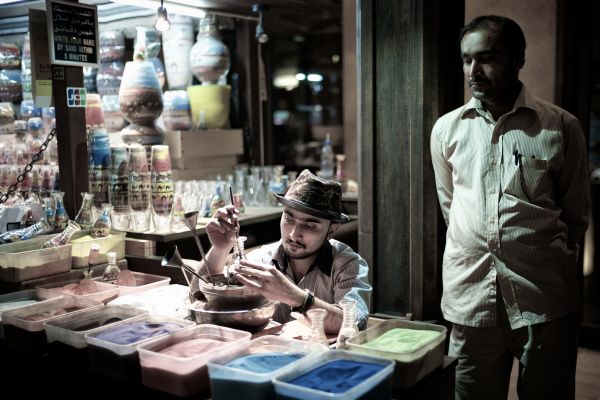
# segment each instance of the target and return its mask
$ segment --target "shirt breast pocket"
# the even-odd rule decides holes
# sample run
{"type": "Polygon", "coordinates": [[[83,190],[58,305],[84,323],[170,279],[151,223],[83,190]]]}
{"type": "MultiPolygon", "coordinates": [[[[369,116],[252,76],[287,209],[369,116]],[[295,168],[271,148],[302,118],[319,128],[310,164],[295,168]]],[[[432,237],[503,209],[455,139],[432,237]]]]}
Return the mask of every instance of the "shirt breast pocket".
{"type": "Polygon", "coordinates": [[[550,176],[550,162],[546,160],[522,157],[518,165],[514,166],[514,162],[508,165],[506,176],[507,177],[504,192],[527,202],[533,203],[549,190],[551,185],[550,176]]]}

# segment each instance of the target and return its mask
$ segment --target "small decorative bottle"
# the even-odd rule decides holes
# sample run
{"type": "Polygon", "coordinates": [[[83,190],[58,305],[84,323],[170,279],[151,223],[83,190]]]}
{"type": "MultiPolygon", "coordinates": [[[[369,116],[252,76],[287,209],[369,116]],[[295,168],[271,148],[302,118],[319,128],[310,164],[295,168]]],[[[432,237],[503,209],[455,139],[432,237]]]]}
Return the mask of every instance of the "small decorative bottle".
{"type": "Polygon", "coordinates": [[[58,247],[67,244],[70,240],[73,234],[81,230],[80,226],[74,221],[70,220],[67,226],[63,232],[53,237],[47,241],[42,245],[42,248],[47,248],[58,247]]]}
{"type": "Polygon", "coordinates": [[[231,264],[226,269],[228,275],[230,276],[238,270],[240,265],[240,261],[247,258],[244,251],[244,243],[248,238],[245,236],[238,236],[234,244],[233,251],[233,255],[231,264]]]}
{"type": "Polygon", "coordinates": [[[47,223],[49,224],[52,230],[54,229],[55,217],[55,206],[52,198],[50,197],[46,197],[43,199],[44,203],[44,210],[47,223]]]}
{"type": "Polygon", "coordinates": [[[112,224],[111,223],[110,214],[112,209],[112,205],[105,202],[102,206],[102,211],[100,215],[93,225],[91,232],[91,236],[96,238],[105,237],[109,237],[112,224]]]}
{"type": "Polygon", "coordinates": [[[314,308],[307,311],[306,314],[311,323],[311,330],[307,341],[322,344],[328,347],[329,345],[327,338],[324,331],[324,320],[328,311],[320,308],[314,308]]]}
{"type": "Polygon", "coordinates": [[[336,348],[341,349],[346,348],[346,340],[355,335],[359,332],[357,327],[356,320],[356,300],[341,300],[339,304],[342,308],[343,312],[343,320],[342,325],[338,334],[336,344],[336,348]]]}
{"type": "Polygon", "coordinates": [[[39,235],[45,233],[49,232],[51,230],[45,219],[44,219],[39,222],[26,228],[6,232],[0,235],[0,244],[11,243],[13,242],[27,240],[39,235]]]}
{"type": "Polygon", "coordinates": [[[54,228],[55,232],[60,232],[64,230],[67,226],[68,220],[69,222],[69,217],[64,206],[63,199],[65,192],[54,192],[52,194],[56,206],[55,213],[54,224],[54,228]]]}
{"type": "Polygon", "coordinates": [[[344,166],[344,163],[347,157],[343,154],[337,154],[336,157],[337,164],[336,171],[336,175],[335,179],[342,185],[342,192],[346,192],[347,188],[347,183],[346,174],[344,166]]]}
{"type": "Polygon", "coordinates": [[[92,228],[93,224],[92,209],[92,201],[95,194],[87,192],[82,192],[83,201],[81,207],[76,216],[74,220],[76,222],[80,225],[81,229],[88,229],[92,228]]]}
{"type": "Polygon", "coordinates": [[[120,270],[117,265],[116,261],[116,257],[117,253],[115,252],[108,252],[107,255],[108,260],[108,264],[102,276],[102,281],[110,281],[117,280],[120,270]]]}

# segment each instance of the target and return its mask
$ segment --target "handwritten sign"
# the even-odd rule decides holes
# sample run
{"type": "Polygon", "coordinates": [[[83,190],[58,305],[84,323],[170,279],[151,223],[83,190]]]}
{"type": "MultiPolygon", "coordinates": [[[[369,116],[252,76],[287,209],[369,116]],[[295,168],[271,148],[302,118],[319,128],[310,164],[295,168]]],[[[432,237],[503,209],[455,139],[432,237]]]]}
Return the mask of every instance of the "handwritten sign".
{"type": "Polygon", "coordinates": [[[98,67],[99,54],[98,49],[99,44],[97,8],[96,6],[61,0],[46,0],[46,7],[48,18],[50,55],[52,64],[98,67]]]}

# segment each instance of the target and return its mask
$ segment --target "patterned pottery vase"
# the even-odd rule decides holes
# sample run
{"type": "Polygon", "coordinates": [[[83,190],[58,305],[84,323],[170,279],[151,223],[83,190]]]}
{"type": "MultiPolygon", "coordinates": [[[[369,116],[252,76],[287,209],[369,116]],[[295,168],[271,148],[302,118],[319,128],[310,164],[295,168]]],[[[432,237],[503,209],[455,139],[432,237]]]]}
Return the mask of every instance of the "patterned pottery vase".
{"type": "Polygon", "coordinates": [[[180,130],[189,130],[191,127],[191,123],[190,104],[188,94],[185,90],[173,90],[164,92],[163,97],[164,107],[162,116],[164,123],[166,129],[171,131],[180,130]]]}
{"type": "Polygon", "coordinates": [[[173,90],[178,89],[185,89],[192,84],[193,77],[190,64],[190,59],[189,55],[194,44],[194,34],[193,21],[191,17],[178,15],[170,15],[171,26],[170,29],[162,33],[163,48],[170,50],[163,53],[165,64],[165,70],[168,83],[169,89],[173,90]]]}
{"type": "Polygon", "coordinates": [[[216,84],[228,73],[230,66],[230,55],[229,50],[225,44],[220,40],[220,36],[218,32],[216,17],[211,14],[207,14],[205,18],[201,19],[196,43],[192,48],[190,55],[190,62],[193,74],[203,84],[216,84]]]}

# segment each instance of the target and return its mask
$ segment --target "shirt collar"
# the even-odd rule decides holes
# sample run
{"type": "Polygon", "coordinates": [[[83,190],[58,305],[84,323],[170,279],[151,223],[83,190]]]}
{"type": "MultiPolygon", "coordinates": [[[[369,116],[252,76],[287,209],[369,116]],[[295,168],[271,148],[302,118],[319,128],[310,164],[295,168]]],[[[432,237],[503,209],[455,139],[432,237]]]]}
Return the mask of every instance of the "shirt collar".
{"type": "MultiPolygon", "coordinates": [[[[511,113],[520,108],[530,109],[538,113],[540,112],[539,104],[537,102],[534,96],[527,89],[524,84],[521,84],[521,89],[519,94],[512,108],[511,113]]],[[[481,101],[473,97],[465,104],[461,117],[463,117],[469,113],[476,112],[481,115],[484,116],[488,114],[481,101]]]]}
{"type": "MultiPolygon", "coordinates": [[[[328,239],[321,248],[315,261],[308,270],[310,271],[317,267],[322,272],[329,276],[331,275],[333,260],[333,247],[328,239]]],[[[283,247],[283,239],[282,239],[278,248],[272,260],[274,266],[285,274],[288,266],[288,260],[283,247]]]]}

